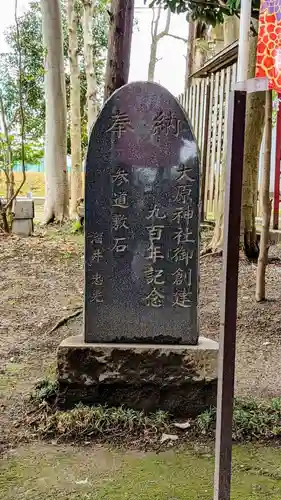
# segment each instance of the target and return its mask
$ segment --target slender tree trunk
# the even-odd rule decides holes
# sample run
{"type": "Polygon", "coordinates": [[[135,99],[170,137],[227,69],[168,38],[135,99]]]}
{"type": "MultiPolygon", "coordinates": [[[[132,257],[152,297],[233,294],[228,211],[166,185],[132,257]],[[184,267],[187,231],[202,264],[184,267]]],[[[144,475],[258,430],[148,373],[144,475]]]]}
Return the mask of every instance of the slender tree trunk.
{"type": "Polygon", "coordinates": [[[224,37],[224,46],[228,46],[239,38],[239,18],[233,15],[234,16],[225,16],[224,19],[223,27],[224,37]]]}
{"type": "MultiPolygon", "coordinates": [[[[247,99],[245,135],[244,161],[243,172],[242,206],[241,229],[242,241],[245,253],[248,258],[255,259],[258,257],[258,248],[256,234],[256,208],[258,180],[258,172],[260,153],[264,127],[265,109],[265,91],[256,93],[248,94],[247,99]]],[[[250,38],[250,50],[248,78],[254,77],[255,71],[257,37],[250,38]]]]}
{"type": "Polygon", "coordinates": [[[12,205],[26,180],[25,155],[25,119],[22,89],[22,70],[23,72],[22,63],[22,50],[20,38],[20,28],[18,16],[18,0],[15,0],[15,6],[14,15],[16,27],[17,64],[18,74],[18,89],[19,105],[20,127],[20,133],[21,139],[20,146],[22,173],[22,179],[18,187],[15,190],[15,185],[13,167],[13,157],[12,150],[6,118],[3,100],[0,93],[0,110],[2,117],[4,132],[6,140],[7,148],[8,167],[5,171],[7,185],[6,186],[6,193],[7,197],[5,205],[1,204],[1,210],[4,230],[8,232],[12,224],[12,205]]]}
{"type": "Polygon", "coordinates": [[[171,21],[171,13],[170,9],[167,9],[166,25],[163,31],[158,32],[159,23],[161,15],[161,4],[159,4],[157,12],[155,7],[152,8],[153,15],[152,19],[151,28],[151,38],[150,57],[148,71],[148,81],[154,81],[155,71],[156,65],[158,60],[157,57],[157,52],[158,44],[161,39],[169,34],[170,25],[171,21]]]}
{"type": "Polygon", "coordinates": [[[84,43],[84,52],[85,68],[87,84],[87,96],[88,118],[88,138],[92,127],[96,120],[97,116],[97,85],[95,69],[94,63],[93,44],[93,19],[95,3],[95,0],[82,0],[83,4],[83,21],[84,43]]]}
{"type": "MultiPolygon", "coordinates": [[[[252,258],[256,258],[258,254],[258,250],[256,238],[256,208],[258,177],[258,169],[264,122],[264,111],[265,93],[260,92],[247,95],[244,156],[243,177],[241,231],[243,238],[244,250],[247,257],[252,258]]],[[[220,211],[216,220],[216,224],[213,237],[207,251],[217,252],[218,250],[222,250],[223,240],[223,203],[221,198],[224,197],[224,188],[220,190],[220,196],[219,203],[220,211]]],[[[257,37],[250,38],[250,49],[248,78],[254,77],[255,71],[257,37]]],[[[224,173],[222,173],[222,178],[224,177],[224,173]]]]}
{"type": "Polygon", "coordinates": [[[1,216],[0,224],[0,228],[2,225],[3,230],[5,233],[9,233],[10,232],[9,223],[8,225],[7,214],[4,205],[0,198],[0,218],[1,216]],[[2,223],[1,225],[1,221],[2,219],[2,223]]]}
{"type": "Polygon", "coordinates": [[[154,82],[155,71],[157,60],[157,44],[155,40],[154,39],[151,43],[150,50],[150,57],[148,71],[148,81],[154,82]]]}
{"type": "Polygon", "coordinates": [[[110,22],[108,42],[108,50],[104,97],[105,100],[117,89],[121,87],[128,82],[130,62],[131,45],[134,11],[134,0],[112,0],[111,7],[110,22]]]}
{"type": "Polygon", "coordinates": [[[266,267],[268,259],[269,235],[271,211],[271,203],[269,195],[270,185],[271,150],[272,142],[272,91],[267,91],[266,96],[266,103],[265,110],[266,114],[265,123],[265,150],[262,185],[262,210],[263,214],[262,221],[262,227],[257,272],[256,295],[256,300],[260,302],[265,300],[265,279],[266,267]]]}
{"type": "MultiPolygon", "coordinates": [[[[14,184],[13,161],[13,157],[12,150],[7,123],[4,104],[2,96],[0,92],[0,110],[3,127],[5,139],[7,150],[7,163],[6,188],[6,203],[13,197],[14,193],[14,184]]],[[[9,206],[7,211],[9,216],[11,213],[11,206],[9,206]]]]}
{"type": "Polygon", "coordinates": [[[66,118],[66,99],[62,33],[60,0],[41,0],[42,15],[43,21],[43,35],[46,52],[45,90],[46,96],[46,119],[45,142],[45,163],[46,185],[45,214],[45,218],[46,224],[55,220],[62,222],[64,218],[68,216],[68,183],[66,163],[66,133],[67,129],[66,118]]]}
{"type": "Polygon", "coordinates": [[[74,220],[77,216],[77,200],[82,197],[81,159],[81,122],[80,99],[80,73],[78,59],[77,19],[77,16],[75,8],[76,0],[68,0],[68,18],[69,40],[70,83],[70,94],[71,116],[70,130],[71,134],[71,187],[70,210],[70,218],[74,220]]]}
{"type": "Polygon", "coordinates": [[[194,65],[195,37],[195,22],[189,20],[188,25],[189,28],[188,31],[187,52],[186,57],[185,83],[185,90],[187,90],[190,85],[190,77],[193,72],[194,65]]]}

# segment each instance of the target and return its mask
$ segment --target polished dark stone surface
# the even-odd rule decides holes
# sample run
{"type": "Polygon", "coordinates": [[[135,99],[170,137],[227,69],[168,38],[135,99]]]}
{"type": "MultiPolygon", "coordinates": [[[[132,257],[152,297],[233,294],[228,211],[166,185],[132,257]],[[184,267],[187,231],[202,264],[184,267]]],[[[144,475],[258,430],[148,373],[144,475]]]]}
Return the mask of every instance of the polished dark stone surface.
{"type": "Polygon", "coordinates": [[[173,96],[161,86],[153,83],[139,82],[129,84],[115,92],[106,103],[91,133],[86,165],[85,206],[85,342],[118,342],[196,344],[198,339],[197,303],[198,293],[198,240],[199,170],[198,149],[184,111],[173,96]]]}

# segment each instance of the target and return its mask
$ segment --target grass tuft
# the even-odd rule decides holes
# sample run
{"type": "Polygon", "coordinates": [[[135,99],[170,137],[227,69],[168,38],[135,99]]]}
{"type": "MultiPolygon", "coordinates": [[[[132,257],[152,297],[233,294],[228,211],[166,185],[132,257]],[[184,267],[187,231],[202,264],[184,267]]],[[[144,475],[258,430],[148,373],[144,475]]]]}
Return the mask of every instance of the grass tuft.
{"type": "MultiPolygon", "coordinates": [[[[281,438],[281,399],[275,398],[270,401],[261,401],[250,398],[236,398],[234,402],[233,423],[233,440],[240,442],[251,440],[281,438]]],[[[215,427],[216,417],[216,410],[212,408],[198,416],[195,422],[195,427],[200,434],[204,435],[213,436],[215,427]]]]}
{"type": "Polygon", "coordinates": [[[69,411],[56,411],[49,415],[45,412],[45,418],[41,418],[37,430],[38,436],[48,438],[59,438],[63,441],[68,440],[72,440],[79,441],[87,439],[101,438],[106,440],[115,438],[119,439],[137,437],[141,435],[149,440],[149,436],[157,436],[166,429],[168,428],[168,415],[160,411],[151,415],[145,415],[144,412],[123,408],[125,407],[111,408],[99,405],[94,407],[89,407],[81,404],[69,411]]]}
{"type": "Polygon", "coordinates": [[[58,387],[58,383],[56,380],[52,380],[47,378],[44,379],[39,381],[35,384],[34,388],[31,393],[30,396],[31,401],[35,402],[35,403],[39,404],[43,402],[48,402],[48,403],[52,402],[56,399],[57,395],[58,387]]]}
{"type": "MultiPolygon", "coordinates": [[[[101,439],[107,441],[119,439],[129,441],[133,438],[138,437],[151,444],[159,441],[159,437],[162,433],[177,434],[179,438],[187,439],[194,438],[203,440],[213,438],[215,433],[216,415],[215,407],[203,412],[196,418],[190,421],[189,427],[184,431],[177,428],[173,419],[166,413],[162,411],[147,415],[143,412],[123,407],[87,406],[80,404],[73,409],[66,411],[56,410],[56,403],[58,392],[58,383],[53,380],[45,379],[37,383],[31,394],[31,400],[37,405],[42,406],[42,411],[31,424],[35,433],[41,437],[52,438],[56,437],[64,441],[79,441],[87,439],[101,439]]],[[[281,439],[281,400],[277,398],[267,401],[262,401],[250,398],[236,398],[234,403],[233,424],[233,440],[239,442],[259,440],[281,439]]]]}

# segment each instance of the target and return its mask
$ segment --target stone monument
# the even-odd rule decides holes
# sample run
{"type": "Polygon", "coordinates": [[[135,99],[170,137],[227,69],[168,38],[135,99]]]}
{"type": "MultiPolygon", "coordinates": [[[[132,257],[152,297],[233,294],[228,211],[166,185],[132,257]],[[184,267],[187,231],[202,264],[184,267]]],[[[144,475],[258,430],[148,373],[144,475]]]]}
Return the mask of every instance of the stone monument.
{"type": "Polygon", "coordinates": [[[33,221],[34,217],[34,204],[33,200],[29,199],[21,200],[15,199],[13,204],[13,208],[12,210],[13,214],[12,227],[12,232],[20,236],[31,236],[34,230],[34,225],[33,221]]]}
{"type": "Polygon", "coordinates": [[[75,400],[75,391],[80,390],[80,399],[92,402],[106,402],[110,404],[125,404],[148,410],[161,408],[176,412],[194,413],[215,402],[216,380],[217,343],[199,337],[198,323],[199,197],[200,175],[198,149],[184,111],[174,97],[162,87],[154,83],[143,82],[129,84],[116,91],[106,103],[92,131],[87,154],[85,189],[85,290],[84,337],[72,337],[63,342],[59,349],[59,378],[61,387],[67,398],[75,400]]]}

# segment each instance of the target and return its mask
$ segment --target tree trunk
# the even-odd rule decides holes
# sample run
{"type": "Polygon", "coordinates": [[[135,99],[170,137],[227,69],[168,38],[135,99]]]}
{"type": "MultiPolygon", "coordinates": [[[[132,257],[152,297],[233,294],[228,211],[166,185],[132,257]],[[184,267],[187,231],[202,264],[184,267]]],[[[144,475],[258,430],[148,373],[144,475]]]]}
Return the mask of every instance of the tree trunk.
{"type": "Polygon", "coordinates": [[[87,96],[88,118],[88,137],[89,137],[91,129],[96,120],[97,116],[97,85],[95,69],[94,63],[93,44],[93,17],[95,2],[95,0],[82,0],[84,9],[83,16],[84,47],[84,52],[85,68],[87,84],[87,96]]]}
{"type": "Polygon", "coordinates": [[[223,30],[224,34],[224,45],[225,47],[229,45],[235,41],[239,39],[239,18],[233,15],[234,16],[224,16],[223,30]]]}
{"type": "Polygon", "coordinates": [[[185,83],[185,88],[184,86],[185,91],[187,90],[190,84],[190,77],[193,72],[194,67],[194,63],[195,39],[195,22],[193,21],[189,21],[188,24],[189,29],[188,30],[187,52],[186,57],[185,83]]]}
{"type": "Polygon", "coordinates": [[[2,228],[5,233],[9,233],[10,232],[9,223],[8,225],[7,214],[4,205],[0,198],[0,218],[1,216],[0,225],[0,229],[2,225],[2,228]],[[2,223],[1,225],[1,221],[2,219],[2,223]]]}
{"type": "MultiPolygon", "coordinates": [[[[244,242],[244,250],[247,257],[252,258],[256,258],[258,254],[258,249],[256,239],[256,208],[258,177],[258,168],[261,144],[263,134],[265,92],[259,92],[247,95],[246,121],[245,128],[245,139],[243,177],[241,231],[243,235],[244,242]]],[[[219,206],[219,211],[212,240],[207,249],[209,251],[216,252],[222,250],[223,240],[223,211],[224,185],[220,191],[219,206]]],[[[248,79],[255,76],[255,67],[256,55],[257,37],[250,38],[250,46],[248,79]]],[[[225,177],[223,171],[221,180],[225,177]]],[[[225,162],[223,162],[223,169],[225,169],[225,162]]]]}
{"type": "MultiPolygon", "coordinates": [[[[260,153],[264,127],[265,107],[265,92],[258,92],[247,95],[247,100],[245,134],[244,163],[243,172],[242,207],[241,228],[242,242],[244,245],[244,250],[247,257],[255,260],[258,256],[258,248],[256,234],[256,209],[258,182],[258,172],[260,153]]],[[[250,38],[250,49],[248,78],[255,77],[255,65],[256,57],[257,37],[250,38]]]]}
{"type": "MultiPolygon", "coordinates": [[[[0,92],[0,111],[5,138],[7,150],[7,164],[8,162],[6,173],[6,204],[13,198],[15,189],[15,185],[13,167],[13,155],[12,150],[7,123],[4,104],[2,96],[0,92]]],[[[6,210],[9,218],[11,215],[11,203],[6,210]]]]}
{"type": "Polygon", "coordinates": [[[71,137],[71,187],[70,210],[70,218],[74,220],[77,216],[77,200],[82,197],[81,159],[81,122],[80,99],[80,73],[78,59],[77,19],[77,15],[75,9],[76,0],[68,0],[68,19],[69,41],[70,82],[70,95],[71,117],[70,129],[71,137]]]}
{"type": "Polygon", "coordinates": [[[45,74],[46,114],[45,147],[45,164],[46,186],[45,211],[45,218],[46,224],[55,220],[62,222],[64,218],[68,216],[68,183],[66,163],[66,133],[67,129],[66,118],[66,102],[65,81],[62,34],[60,0],[41,0],[44,45],[46,49],[45,74]]]}
{"type": "Polygon", "coordinates": [[[150,57],[148,71],[148,81],[154,81],[155,72],[155,68],[157,63],[157,50],[158,44],[161,38],[165,36],[169,35],[169,32],[171,20],[171,12],[169,8],[167,11],[166,25],[163,31],[158,32],[159,23],[161,15],[161,4],[159,4],[157,14],[155,7],[152,8],[153,14],[151,25],[151,40],[150,57]]]}
{"type": "Polygon", "coordinates": [[[108,44],[107,67],[106,72],[104,98],[105,100],[117,89],[121,87],[128,82],[130,61],[131,43],[133,25],[134,9],[134,0],[112,0],[111,7],[110,22],[108,44]]]}
{"type": "Polygon", "coordinates": [[[156,62],[157,64],[157,44],[155,40],[154,39],[151,43],[150,50],[150,57],[148,71],[148,81],[154,82],[152,81],[154,81],[156,62]]]}
{"type": "Polygon", "coordinates": [[[262,220],[262,228],[257,271],[256,294],[256,300],[260,302],[265,300],[265,276],[268,257],[269,235],[271,211],[271,203],[269,195],[270,185],[271,150],[272,142],[272,91],[267,91],[266,96],[266,105],[265,110],[266,114],[265,125],[265,150],[262,185],[262,211],[263,215],[262,220]]]}

